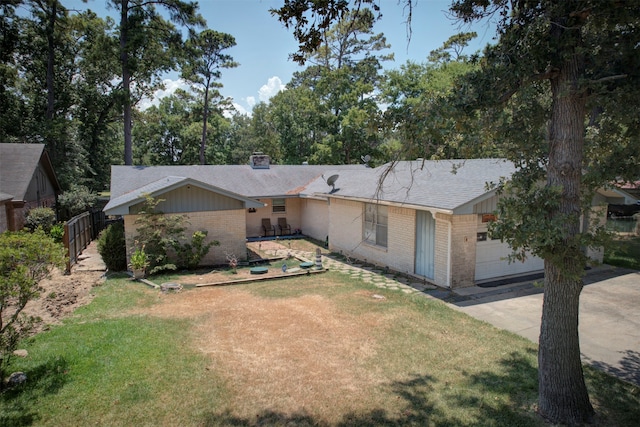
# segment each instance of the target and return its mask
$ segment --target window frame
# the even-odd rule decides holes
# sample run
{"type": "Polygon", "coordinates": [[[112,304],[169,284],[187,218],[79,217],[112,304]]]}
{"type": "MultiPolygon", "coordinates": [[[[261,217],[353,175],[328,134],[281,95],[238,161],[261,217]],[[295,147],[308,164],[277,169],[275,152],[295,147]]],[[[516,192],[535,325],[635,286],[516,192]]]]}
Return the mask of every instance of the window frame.
{"type": "Polygon", "coordinates": [[[388,248],[388,206],[371,203],[364,203],[363,222],[363,241],[369,244],[385,248],[388,248]]]}
{"type": "Polygon", "coordinates": [[[275,198],[273,199],[272,200],[272,213],[286,213],[286,198],[275,198]],[[278,203],[275,202],[278,201],[278,203]]]}

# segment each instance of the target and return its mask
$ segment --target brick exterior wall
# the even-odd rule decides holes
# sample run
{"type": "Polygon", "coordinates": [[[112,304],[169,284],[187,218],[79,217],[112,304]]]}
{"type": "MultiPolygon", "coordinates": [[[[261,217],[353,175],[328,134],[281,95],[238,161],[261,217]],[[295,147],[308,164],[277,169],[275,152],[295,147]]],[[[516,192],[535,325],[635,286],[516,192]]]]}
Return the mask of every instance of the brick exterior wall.
{"type": "MultiPolygon", "coordinates": [[[[221,245],[211,247],[208,254],[201,260],[201,265],[227,264],[226,254],[233,254],[240,260],[246,260],[245,209],[234,210],[195,212],[185,214],[190,222],[185,233],[189,238],[195,231],[204,230],[208,231],[207,241],[218,240],[221,245]]],[[[137,215],[125,215],[124,218],[127,249],[127,261],[134,248],[134,237],[137,233],[135,223],[137,215]]]]}
{"type": "Polygon", "coordinates": [[[332,199],[330,204],[329,249],[335,252],[341,252],[346,255],[352,257],[400,272],[410,274],[414,273],[415,254],[415,211],[411,209],[392,207],[388,207],[388,219],[387,248],[363,242],[363,203],[338,199],[332,199]]]}
{"type": "Polygon", "coordinates": [[[437,286],[448,287],[449,285],[450,268],[449,255],[449,228],[451,227],[450,222],[452,219],[452,215],[437,213],[435,216],[435,245],[434,268],[434,281],[437,286]]]}
{"type": "Polygon", "coordinates": [[[473,286],[475,282],[476,249],[477,231],[477,215],[472,214],[470,215],[452,215],[452,222],[451,245],[451,288],[455,288],[473,286]]]}
{"type": "Polygon", "coordinates": [[[306,199],[301,199],[301,229],[303,234],[312,238],[322,241],[324,241],[329,234],[329,207],[328,202],[324,200],[306,199]]]}
{"type": "Polygon", "coordinates": [[[410,274],[414,273],[415,269],[415,249],[416,239],[415,235],[416,227],[416,215],[415,210],[411,209],[395,207],[389,207],[388,212],[388,248],[386,260],[388,266],[394,270],[400,272],[410,274]]]}

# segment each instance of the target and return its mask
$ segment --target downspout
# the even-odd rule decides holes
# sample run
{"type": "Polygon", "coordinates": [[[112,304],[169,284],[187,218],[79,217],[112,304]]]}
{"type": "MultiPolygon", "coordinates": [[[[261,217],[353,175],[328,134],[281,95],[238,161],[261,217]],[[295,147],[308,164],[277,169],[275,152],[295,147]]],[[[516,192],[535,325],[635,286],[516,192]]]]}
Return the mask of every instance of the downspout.
{"type": "Polygon", "coordinates": [[[451,290],[451,257],[452,235],[452,223],[450,219],[447,219],[448,228],[447,251],[447,259],[446,286],[451,290]]]}

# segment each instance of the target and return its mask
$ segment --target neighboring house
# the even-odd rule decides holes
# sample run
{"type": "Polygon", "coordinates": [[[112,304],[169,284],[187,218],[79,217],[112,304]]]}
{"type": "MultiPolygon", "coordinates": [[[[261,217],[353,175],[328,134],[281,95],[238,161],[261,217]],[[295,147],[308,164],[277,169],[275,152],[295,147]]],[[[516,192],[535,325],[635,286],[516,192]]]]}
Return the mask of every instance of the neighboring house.
{"type": "Polygon", "coordinates": [[[25,217],[29,210],[36,207],[54,207],[57,196],[61,189],[47,153],[43,144],[0,143],[0,232],[7,230],[17,231],[23,228],[25,217]]]}
{"type": "MultiPolygon", "coordinates": [[[[427,280],[438,285],[451,288],[467,286],[499,278],[543,271],[543,260],[531,256],[524,262],[509,263],[505,258],[511,253],[507,245],[488,236],[487,229],[497,205],[496,193],[485,185],[511,175],[515,170],[512,164],[501,159],[490,159],[400,162],[372,169],[361,165],[331,166],[291,165],[268,165],[268,156],[253,156],[250,165],[230,166],[158,166],[154,167],[112,166],[111,198],[104,210],[107,215],[124,215],[129,251],[133,242],[135,215],[146,193],[168,200],[160,207],[165,213],[187,213],[195,229],[207,229],[212,239],[229,241],[236,255],[243,255],[245,238],[262,235],[262,219],[268,218],[275,226],[278,217],[285,217],[293,230],[300,229],[303,234],[323,241],[328,238],[330,250],[427,280]],[[232,225],[225,223],[227,218],[233,218],[232,225]],[[200,190],[188,190],[190,185],[200,190]]],[[[206,261],[219,260],[225,252],[212,248],[219,253],[206,261]]],[[[601,260],[601,253],[595,251],[592,256],[601,260]]],[[[600,209],[603,219],[606,206],[600,209]]]]}

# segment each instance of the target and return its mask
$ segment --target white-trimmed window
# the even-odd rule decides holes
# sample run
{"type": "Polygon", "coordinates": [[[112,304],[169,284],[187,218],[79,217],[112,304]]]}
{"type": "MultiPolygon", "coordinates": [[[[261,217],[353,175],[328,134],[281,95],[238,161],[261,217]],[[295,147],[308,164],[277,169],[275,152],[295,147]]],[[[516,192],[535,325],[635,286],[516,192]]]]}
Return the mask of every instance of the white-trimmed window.
{"type": "Polygon", "coordinates": [[[282,213],[286,212],[285,203],[285,199],[283,198],[279,198],[277,199],[272,199],[272,212],[275,213],[282,213]]]}
{"type": "Polygon", "coordinates": [[[364,219],[363,240],[367,242],[378,246],[387,247],[388,212],[387,206],[383,206],[374,204],[365,204],[364,211],[364,219]]]}

